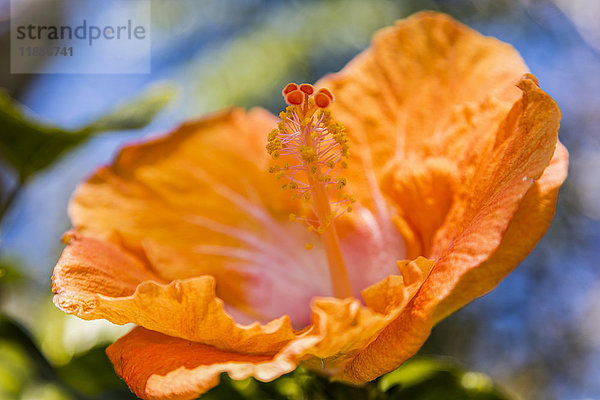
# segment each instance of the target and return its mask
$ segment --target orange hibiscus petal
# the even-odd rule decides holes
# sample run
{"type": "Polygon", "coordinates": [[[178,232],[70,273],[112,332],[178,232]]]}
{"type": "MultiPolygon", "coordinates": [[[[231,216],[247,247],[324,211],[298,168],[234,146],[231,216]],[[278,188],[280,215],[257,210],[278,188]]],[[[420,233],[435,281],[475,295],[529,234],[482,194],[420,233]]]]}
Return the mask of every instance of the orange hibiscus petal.
{"type": "Polygon", "coordinates": [[[218,384],[220,373],[227,372],[233,379],[244,379],[252,375],[261,380],[268,381],[293,370],[297,365],[282,356],[242,354],[238,352],[220,350],[211,346],[165,335],[138,327],[107,348],[107,354],[114,365],[117,373],[126,381],[133,392],[142,399],[151,400],[158,399],[181,400],[194,399],[218,384]]]}
{"type": "Polygon", "coordinates": [[[94,317],[89,314],[94,312],[97,295],[117,297],[128,296],[134,293],[140,282],[148,280],[162,281],[149,266],[130,254],[125,252],[115,244],[83,237],[75,232],[65,234],[63,238],[65,242],[70,244],[63,253],[52,275],[54,298],[54,303],[65,312],[72,313],[87,320],[94,317]]]}
{"type": "MultiPolygon", "coordinates": [[[[398,264],[401,275],[396,275],[363,291],[365,300],[371,307],[365,307],[356,299],[317,298],[312,305],[312,325],[276,351],[257,353],[258,346],[254,343],[249,347],[239,346],[230,350],[166,335],[142,328],[136,328],[108,348],[107,352],[117,372],[137,395],[145,399],[184,399],[193,398],[218,384],[218,374],[226,371],[233,379],[242,379],[251,376],[264,381],[269,381],[294,369],[300,361],[304,365],[334,376],[342,373],[345,365],[362,349],[366,346],[391,322],[413,297],[433,266],[433,261],[420,258],[414,261],[405,261],[398,264]],[[385,291],[386,306],[382,308],[376,305],[383,300],[376,295],[385,291]]],[[[222,335],[225,342],[228,334],[217,325],[214,330],[222,335]]]]}
{"type": "MultiPolygon", "coordinates": [[[[399,22],[393,27],[383,29],[375,35],[371,48],[356,57],[339,73],[325,77],[317,86],[327,86],[337,97],[331,108],[334,117],[346,126],[353,156],[349,163],[348,187],[366,205],[377,207],[377,188],[382,175],[395,160],[409,163],[438,154],[443,156],[461,141],[474,142],[478,137],[476,129],[457,132],[452,141],[447,137],[455,124],[456,115],[469,106],[472,116],[478,116],[473,106],[490,99],[511,104],[518,99],[519,93],[514,86],[517,78],[528,70],[519,55],[511,46],[489,37],[485,37],[445,15],[428,12],[422,12],[399,22]]],[[[451,159],[461,158],[461,154],[453,153],[451,159]]]]}
{"type": "Polygon", "coordinates": [[[53,277],[54,303],[63,310],[84,319],[106,319],[117,324],[133,323],[169,335],[218,346],[219,348],[259,354],[276,352],[295,336],[287,315],[263,325],[256,323],[245,325],[237,324],[225,311],[221,300],[215,296],[215,278],[207,275],[164,284],[138,260],[111,243],[74,235],[55,268],[53,277]]]}
{"type": "MultiPolygon", "coordinates": [[[[253,352],[261,346],[248,347],[252,352],[244,352],[244,345],[229,350],[201,343],[170,336],[142,328],[136,328],[106,350],[117,372],[137,395],[145,399],[192,399],[218,384],[218,375],[222,372],[228,372],[233,379],[242,379],[252,376],[260,380],[268,381],[293,370],[301,360],[305,365],[323,371],[331,375],[337,372],[389,322],[389,318],[361,305],[357,299],[339,299],[325,298],[316,300],[312,307],[314,325],[275,352],[259,353],[253,352]]],[[[216,326],[215,331],[224,335],[223,340],[227,341],[226,335],[216,326]]]]}
{"type": "Polygon", "coordinates": [[[492,153],[487,164],[478,170],[467,197],[455,203],[434,247],[446,243],[433,269],[414,298],[398,318],[385,329],[374,342],[362,351],[346,367],[343,378],[355,382],[367,381],[393,369],[417,352],[428,336],[433,324],[474,298],[490,290],[524,258],[545,231],[553,215],[558,188],[567,174],[566,150],[557,141],[557,136],[560,113],[554,101],[538,87],[534,81],[525,77],[518,86],[524,91],[522,101],[516,103],[497,137],[501,139],[492,153]]]}
{"type": "MultiPolygon", "coordinates": [[[[523,91],[523,99],[516,103],[496,137],[500,139],[486,161],[481,166],[468,189],[469,193],[462,199],[456,202],[448,217],[448,221],[440,231],[434,244],[434,254],[439,254],[439,259],[424,289],[432,299],[444,299],[453,290],[454,286],[466,272],[480,265],[496,252],[526,194],[549,166],[557,147],[560,112],[555,102],[530,79],[525,76],[518,85],[523,91]],[[518,112],[518,119],[512,123],[514,112],[518,112]]],[[[539,222],[539,218],[550,220],[554,210],[543,210],[532,208],[528,217],[531,223],[539,222]]],[[[558,171],[550,168],[550,174],[559,174],[561,182],[566,176],[566,163],[562,163],[558,171]]],[[[531,250],[532,246],[520,250],[519,261],[531,250]]],[[[505,275],[505,269],[497,271],[505,275]]]]}
{"type": "Polygon", "coordinates": [[[263,195],[267,163],[262,137],[275,123],[275,118],[262,109],[247,113],[241,110],[232,110],[210,116],[181,126],[169,135],[123,148],[110,166],[101,168],[87,181],[79,186],[69,206],[69,213],[74,226],[86,236],[112,240],[116,232],[126,246],[147,256],[165,279],[180,279],[219,271],[222,263],[214,260],[219,256],[203,254],[194,250],[199,242],[215,245],[229,245],[236,240],[223,232],[215,232],[219,227],[237,225],[241,220],[251,225],[258,222],[249,215],[250,210],[243,209],[235,202],[241,198],[255,197],[247,206],[275,200],[263,195]],[[210,225],[206,218],[212,216],[218,218],[210,225]]]}
{"type": "Polygon", "coordinates": [[[363,306],[357,299],[337,299],[331,298],[315,300],[313,307],[313,325],[307,333],[307,337],[314,336],[318,339],[314,345],[304,350],[302,354],[314,357],[305,361],[305,365],[327,373],[337,379],[346,379],[344,369],[362,350],[372,342],[394,321],[416,294],[433,267],[434,261],[421,257],[415,260],[398,262],[398,267],[402,275],[392,275],[362,291],[362,296],[367,307],[363,306]]]}
{"type": "Polygon", "coordinates": [[[232,349],[240,352],[257,353],[268,353],[276,351],[295,336],[287,315],[271,321],[264,326],[256,322],[249,325],[238,325],[224,310],[223,301],[215,296],[215,277],[206,275],[185,280],[176,280],[167,285],[163,285],[148,281],[141,283],[134,294],[128,297],[120,298],[98,297],[95,316],[104,318],[118,324],[132,322],[138,325],[169,335],[213,345],[223,349],[232,349]]]}
{"type": "Polygon", "coordinates": [[[413,356],[429,335],[431,324],[426,316],[413,317],[409,311],[414,298],[434,267],[434,261],[419,256],[416,260],[397,262],[402,276],[393,275],[363,291],[363,298],[369,307],[387,316],[386,326],[368,341],[365,346],[350,359],[337,374],[336,378],[341,380],[358,383],[369,381],[382,374],[398,366],[398,358],[405,360],[413,356]],[[393,368],[388,367],[393,364],[393,368]]]}
{"type": "Polygon", "coordinates": [[[517,212],[513,217],[498,249],[488,260],[463,275],[450,294],[437,306],[435,316],[436,322],[452,313],[476,297],[482,296],[491,290],[523,260],[544,234],[548,228],[554,215],[559,188],[566,177],[568,166],[568,152],[562,144],[558,143],[551,162],[542,175],[527,192],[521,203],[517,212]]]}
{"type": "Polygon", "coordinates": [[[390,199],[397,213],[393,218],[397,229],[402,235],[406,243],[406,254],[408,258],[415,258],[420,255],[430,256],[434,235],[443,223],[456,197],[459,172],[455,162],[442,158],[436,158],[432,157],[423,161],[397,161],[383,177],[381,184],[382,190],[390,199]]]}
{"type": "Polygon", "coordinates": [[[402,275],[392,275],[362,291],[362,296],[366,305],[370,308],[379,313],[388,315],[397,309],[401,309],[411,300],[428,276],[434,264],[434,260],[429,260],[423,257],[419,257],[411,261],[399,261],[397,265],[402,275]]]}

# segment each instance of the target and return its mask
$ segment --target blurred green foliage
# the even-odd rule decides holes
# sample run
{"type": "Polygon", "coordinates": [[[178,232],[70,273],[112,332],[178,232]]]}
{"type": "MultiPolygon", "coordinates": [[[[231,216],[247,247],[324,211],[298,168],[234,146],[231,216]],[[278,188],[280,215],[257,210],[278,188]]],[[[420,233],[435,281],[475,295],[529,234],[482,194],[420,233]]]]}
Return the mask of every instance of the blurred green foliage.
{"type": "MultiPolygon", "coordinates": [[[[466,371],[448,358],[418,357],[407,362],[396,370],[364,386],[353,386],[338,382],[332,382],[327,378],[303,368],[298,369],[272,382],[260,382],[252,378],[236,382],[223,373],[220,385],[203,395],[201,400],[267,400],[339,400],[354,399],[377,400],[506,400],[510,399],[485,375],[477,372],[466,371]]],[[[106,399],[123,400],[136,398],[115,374],[102,346],[95,347],[75,357],[63,367],[52,367],[39,350],[27,331],[11,318],[0,316],[0,399],[87,400],[102,400],[106,399]]]]}
{"type": "Polygon", "coordinates": [[[124,382],[117,377],[106,355],[104,347],[96,347],[73,358],[68,364],[58,367],[51,364],[42,353],[35,341],[25,328],[13,319],[5,315],[0,315],[0,400],[23,400],[27,399],[44,400],[102,400],[106,399],[123,400],[136,398],[128,389],[124,382]]]}
{"type": "MultiPolygon", "coordinates": [[[[174,88],[166,83],[154,86],[133,100],[117,105],[113,110],[79,129],[67,130],[39,122],[29,115],[12,99],[0,90],[0,155],[12,168],[16,175],[16,183],[12,189],[0,186],[0,221],[22,187],[35,174],[52,164],[68,151],[82,144],[95,134],[143,128],[167,105],[174,95],[174,88]]],[[[135,398],[124,383],[115,374],[103,348],[97,347],[72,358],[68,364],[58,367],[48,360],[28,330],[8,316],[0,314],[0,400],[30,400],[125,399],[135,398]]],[[[17,261],[0,255],[0,302],[6,289],[26,280],[17,261]]]]}
{"type": "Polygon", "coordinates": [[[257,400],[261,399],[284,400],[341,400],[350,399],[383,400],[506,400],[510,399],[486,375],[476,372],[466,371],[448,358],[417,357],[407,362],[396,370],[374,381],[362,386],[352,386],[338,382],[330,382],[327,378],[301,368],[272,382],[265,383],[250,379],[242,381],[233,381],[224,373],[221,377],[221,384],[207,393],[202,399],[207,400],[227,399],[238,400],[257,400]]]}
{"type": "Polygon", "coordinates": [[[92,395],[107,391],[114,391],[126,388],[123,381],[114,373],[112,365],[106,355],[104,347],[94,347],[86,353],[76,356],[66,365],[57,368],[57,373],[65,383],[83,393],[88,395],[92,395]]]}
{"type": "Polygon", "coordinates": [[[147,125],[164,106],[172,99],[174,92],[171,86],[163,84],[150,89],[137,98],[126,103],[117,105],[114,110],[87,125],[75,130],[67,130],[39,122],[25,114],[22,108],[18,105],[4,92],[0,90],[0,153],[15,169],[19,178],[19,182],[24,183],[35,173],[47,167],[58,159],[61,155],[86,141],[94,134],[142,128],[147,125]]]}
{"type": "MultiPolygon", "coordinates": [[[[384,0],[332,0],[328,1],[292,2],[287,7],[274,7],[264,19],[247,27],[245,32],[224,45],[222,43],[201,53],[186,66],[184,78],[191,89],[190,97],[195,101],[188,103],[187,115],[197,116],[198,110],[205,112],[231,106],[253,107],[258,105],[279,111],[283,104],[282,98],[276,95],[286,83],[300,78],[308,82],[313,82],[332,70],[326,61],[350,57],[366,47],[374,32],[401,17],[405,8],[403,3],[384,0]]],[[[163,7],[168,8],[167,3],[162,3],[163,7]]]]}
{"type": "Polygon", "coordinates": [[[26,329],[8,316],[0,315],[0,399],[13,399],[34,398],[33,393],[40,399],[70,399],[67,394],[69,390],[57,381],[57,376],[50,364],[41,353],[26,329]],[[41,397],[40,390],[48,394],[41,397]],[[53,383],[52,388],[44,383],[53,383]]]}
{"type": "Polygon", "coordinates": [[[21,280],[24,279],[24,276],[20,269],[14,261],[7,258],[3,259],[0,259],[0,295],[2,294],[1,289],[3,285],[12,284],[21,280]]]}

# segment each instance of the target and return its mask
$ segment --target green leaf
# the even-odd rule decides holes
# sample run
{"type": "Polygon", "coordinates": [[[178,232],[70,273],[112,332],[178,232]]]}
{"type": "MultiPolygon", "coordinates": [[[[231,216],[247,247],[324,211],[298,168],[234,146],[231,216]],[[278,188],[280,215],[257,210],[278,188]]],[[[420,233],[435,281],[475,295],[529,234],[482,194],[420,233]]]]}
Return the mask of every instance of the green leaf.
{"type": "Polygon", "coordinates": [[[21,400],[76,400],[76,398],[63,387],[53,382],[34,382],[27,385],[27,386],[19,398],[21,400]]]}
{"type": "Polygon", "coordinates": [[[498,386],[494,384],[488,376],[482,373],[463,370],[459,365],[446,358],[421,357],[410,360],[394,371],[382,377],[377,384],[381,394],[381,399],[435,400],[439,399],[452,400],[507,400],[511,399],[498,386]]]}
{"type": "Polygon", "coordinates": [[[383,392],[387,391],[394,386],[408,387],[417,385],[431,378],[440,371],[447,371],[452,369],[453,364],[446,360],[429,358],[418,358],[407,362],[397,369],[380,378],[378,386],[383,392]]]}
{"type": "Polygon", "coordinates": [[[5,399],[18,398],[19,393],[22,391],[25,384],[31,378],[32,372],[32,363],[27,357],[22,349],[13,346],[11,342],[0,337],[0,399],[5,399]]]}
{"type": "Polygon", "coordinates": [[[332,382],[327,378],[301,367],[271,382],[261,382],[253,378],[249,378],[241,381],[232,380],[226,373],[221,374],[219,385],[202,396],[200,400],[216,400],[220,399],[243,400],[262,400],[266,399],[273,400],[341,400],[352,399],[375,400],[383,399],[374,384],[370,384],[360,387],[353,386],[338,382],[332,382]]]}
{"type": "Polygon", "coordinates": [[[89,395],[97,395],[110,391],[112,399],[121,398],[135,399],[125,384],[114,371],[113,366],[106,355],[104,346],[94,348],[83,354],[76,356],[67,364],[57,368],[57,373],[66,384],[82,393],[89,395]]]}
{"type": "Polygon", "coordinates": [[[24,276],[19,270],[16,266],[18,264],[7,259],[0,259],[0,286],[7,284],[11,284],[23,280],[24,276]]]}
{"type": "Polygon", "coordinates": [[[113,111],[82,128],[78,133],[86,135],[107,131],[130,130],[141,129],[153,120],[155,116],[160,111],[172,100],[175,95],[175,91],[172,85],[164,83],[156,85],[149,89],[141,96],[133,101],[117,105],[113,111]]]}
{"type": "Polygon", "coordinates": [[[39,122],[25,114],[21,107],[14,102],[5,92],[0,91],[0,152],[4,157],[18,172],[20,182],[25,182],[34,174],[50,165],[66,152],[83,143],[93,135],[101,132],[125,130],[142,128],[150,122],[156,115],[174,96],[174,90],[170,85],[162,84],[150,89],[137,98],[124,104],[117,106],[114,110],[85,126],[75,130],[67,130],[39,122]]]}
{"type": "Polygon", "coordinates": [[[40,378],[48,380],[56,380],[56,374],[49,362],[41,352],[32,337],[24,327],[12,318],[6,315],[0,314],[0,339],[11,342],[21,348],[32,362],[35,367],[35,372],[40,378]]]}
{"type": "Polygon", "coordinates": [[[29,332],[20,324],[11,317],[0,314],[0,399],[9,398],[28,400],[130,400],[137,399],[127,387],[125,383],[116,375],[110,362],[105,354],[105,348],[101,346],[75,357],[66,365],[59,367],[53,366],[41,352],[29,332]]]}

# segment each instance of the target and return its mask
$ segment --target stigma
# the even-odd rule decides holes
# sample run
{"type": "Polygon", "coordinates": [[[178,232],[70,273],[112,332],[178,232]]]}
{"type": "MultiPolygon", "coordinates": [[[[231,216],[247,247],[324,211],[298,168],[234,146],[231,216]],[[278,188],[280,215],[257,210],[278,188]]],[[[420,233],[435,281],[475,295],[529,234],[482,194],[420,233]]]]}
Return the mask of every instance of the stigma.
{"type": "MultiPolygon", "coordinates": [[[[341,174],[347,165],[349,154],[348,138],[344,127],[338,122],[333,121],[328,107],[335,99],[333,93],[325,87],[317,90],[310,84],[302,84],[288,83],[283,90],[282,94],[288,106],[279,116],[281,120],[277,127],[268,134],[266,149],[273,159],[280,162],[271,166],[269,171],[282,181],[282,189],[291,191],[293,199],[302,199],[312,206],[313,216],[298,216],[290,213],[290,221],[304,223],[310,231],[314,231],[320,235],[327,255],[334,294],[341,298],[351,296],[352,292],[340,247],[334,220],[346,212],[351,212],[355,198],[345,192],[347,181],[341,174]]],[[[313,245],[307,244],[305,249],[310,250],[313,245]]]]}

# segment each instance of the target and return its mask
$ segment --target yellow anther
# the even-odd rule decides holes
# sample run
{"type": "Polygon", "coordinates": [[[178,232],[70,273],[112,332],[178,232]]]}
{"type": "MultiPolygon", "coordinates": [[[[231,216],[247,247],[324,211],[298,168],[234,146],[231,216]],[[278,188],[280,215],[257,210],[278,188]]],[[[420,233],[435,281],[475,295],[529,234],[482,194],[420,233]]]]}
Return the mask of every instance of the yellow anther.
{"type": "Polygon", "coordinates": [[[289,215],[289,221],[292,222],[296,222],[297,220],[297,216],[295,214],[291,213],[289,215]]]}
{"type": "Polygon", "coordinates": [[[279,154],[279,150],[281,150],[283,146],[282,145],[281,141],[278,137],[268,141],[266,148],[267,152],[274,158],[276,158],[279,154]]]}
{"type": "Polygon", "coordinates": [[[297,147],[301,158],[306,164],[309,164],[314,162],[317,161],[318,157],[315,148],[309,146],[302,145],[297,147]]]}
{"type": "Polygon", "coordinates": [[[320,111],[319,117],[323,116],[322,117],[322,123],[324,126],[328,126],[331,122],[331,112],[329,111],[330,110],[324,109],[320,111]]]}
{"type": "Polygon", "coordinates": [[[279,133],[279,130],[277,129],[273,129],[268,135],[267,139],[269,142],[275,140],[277,137],[279,133]]]}
{"type": "Polygon", "coordinates": [[[305,245],[305,249],[308,250],[312,250],[313,246],[314,248],[313,244],[309,243],[306,243],[305,245]]]}
{"type": "Polygon", "coordinates": [[[340,123],[338,122],[334,122],[329,124],[328,129],[331,134],[334,135],[334,136],[339,134],[345,130],[344,126],[340,123]]]}

